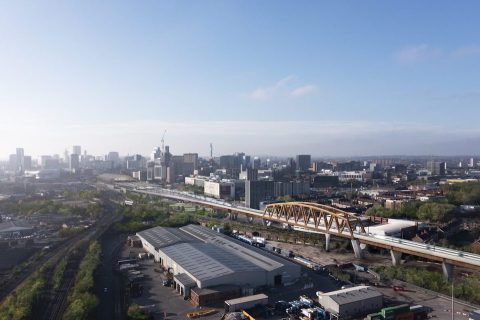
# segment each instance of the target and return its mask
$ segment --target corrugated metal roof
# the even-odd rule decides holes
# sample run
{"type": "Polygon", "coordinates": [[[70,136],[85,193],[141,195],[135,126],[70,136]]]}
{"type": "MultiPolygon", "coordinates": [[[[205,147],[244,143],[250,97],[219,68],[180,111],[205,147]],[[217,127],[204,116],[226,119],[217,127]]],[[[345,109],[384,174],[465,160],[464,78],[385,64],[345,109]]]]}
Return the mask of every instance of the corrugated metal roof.
{"type": "Polygon", "coordinates": [[[256,271],[260,272],[264,270],[248,260],[239,257],[221,247],[216,246],[209,243],[182,243],[163,248],[162,251],[171,259],[180,266],[187,272],[197,279],[201,281],[207,280],[223,276],[237,272],[251,272],[256,271]]]}
{"type": "Polygon", "coordinates": [[[188,225],[180,229],[195,237],[205,242],[214,244],[227,250],[240,257],[249,261],[265,270],[271,271],[286,265],[294,264],[287,260],[267,253],[265,251],[211,230],[197,225],[188,225]]]}
{"type": "Polygon", "coordinates": [[[193,279],[188,275],[184,273],[182,273],[174,276],[174,279],[178,282],[187,287],[192,287],[196,285],[196,283],[194,279],[193,279]]]}
{"type": "Polygon", "coordinates": [[[369,286],[357,286],[355,287],[349,288],[320,294],[319,297],[329,297],[339,305],[341,305],[359,301],[366,299],[377,297],[381,297],[383,296],[380,292],[373,288],[369,286]]]}
{"type": "Polygon", "coordinates": [[[187,234],[175,228],[159,227],[156,227],[136,233],[140,237],[141,237],[157,249],[184,242],[194,242],[198,240],[187,234]]]}
{"type": "Polygon", "coordinates": [[[0,223],[0,232],[15,232],[28,230],[32,230],[34,228],[33,227],[24,223],[13,221],[7,221],[9,222],[0,223]]]}

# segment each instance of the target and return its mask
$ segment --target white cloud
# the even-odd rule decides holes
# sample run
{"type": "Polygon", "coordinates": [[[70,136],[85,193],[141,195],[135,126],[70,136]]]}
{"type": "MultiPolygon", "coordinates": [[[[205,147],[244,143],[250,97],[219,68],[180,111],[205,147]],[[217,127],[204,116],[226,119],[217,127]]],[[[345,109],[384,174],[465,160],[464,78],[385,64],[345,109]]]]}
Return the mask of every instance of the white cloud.
{"type": "Polygon", "coordinates": [[[410,64],[422,61],[429,60],[440,57],[448,59],[454,58],[459,59],[471,57],[476,56],[480,56],[480,44],[472,44],[459,47],[455,48],[451,50],[443,50],[424,43],[419,45],[409,46],[403,48],[393,55],[396,62],[403,64],[410,64]]]}
{"type": "Polygon", "coordinates": [[[427,44],[418,44],[420,45],[408,46],[403,48],[395,54],[395,60],[400,63],[405,64],[409,64],[424,60],[430,59],[438,57],[442,55],[442,51],[439,49],[431,46],[427,44]]]}
{"type": "Polygon", "coordinates": [[[290,92],[290,95],[294,97],[299,97],[307,95],[317,90],[315,85],[308,84],[294,89],[290,92]]]}
{"type": "Polygon", "coordinates": [[[289,76],[282,78],[272,85],[257,88],[250,93],[249,96],[252,100],[263,101],[271,99],[276,97],[281,96],[297,97],[306,95],[316,90],[316,86],[312,84],[309,84],[297,87],[293,87],[294,81],[296,80],[296,76],[290,75],[289,76]]]}
{"type": "Polygon", "coordinates": [[[295,76],[291,75],[288,76],[283,78],[279,80],[274,84],[270,86],[260,87],[256,89],[250,94],[250,98],[254,100],[267,100],[273,97],[283,90],[287,85],[295,79],[295,76]]]}

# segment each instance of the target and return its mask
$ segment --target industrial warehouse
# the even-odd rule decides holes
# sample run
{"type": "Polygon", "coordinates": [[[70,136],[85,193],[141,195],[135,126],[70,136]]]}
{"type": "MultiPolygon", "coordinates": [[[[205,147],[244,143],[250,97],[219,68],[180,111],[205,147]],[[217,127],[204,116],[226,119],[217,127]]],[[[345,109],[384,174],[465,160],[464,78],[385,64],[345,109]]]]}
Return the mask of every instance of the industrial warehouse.
{"type": "Polygon", "coordinates": [[[246,293],[251,293],[260,287],[269,286],[282,286],[294,283],[300,276],[302,268],[298,265],[254,247],[235,240],[229,237],[198,225],[189,225],[178,229],[162,227],[156,227],[136,233],[142,243],[143,248],[154,256],[155,261],[159,262],[163,269],[173,275],[173,285],[176,290],[185,297],[189,297],[194,305],[200,306],[212,304],[229,299],[239,297],[246,293]]]}

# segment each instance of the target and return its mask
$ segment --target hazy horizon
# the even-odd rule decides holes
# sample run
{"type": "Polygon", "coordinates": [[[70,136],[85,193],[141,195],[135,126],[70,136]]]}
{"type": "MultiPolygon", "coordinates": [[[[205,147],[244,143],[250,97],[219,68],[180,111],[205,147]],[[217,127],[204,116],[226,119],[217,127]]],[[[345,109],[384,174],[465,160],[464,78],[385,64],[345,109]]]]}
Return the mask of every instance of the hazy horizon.
{"type": "Polygon", "coordinates": [[[174,154],[192,152],[209,155],[209,144],[213,142],[215,155],[244,151],[251,154],[284,156],[305,153],[320,156],[342,157],[376,155],[460,155],[480,153],[480,37],[479,2],[462,2],[377,3],[372,1],[335,3],[301,3],[281,1],[247,2],[182,1],[170,2],[149,1],[138,3],[119,1],[64,3],[43,1],[39,2],[3,2],[0,6],[0,158],[5,159],[21,146],[28,155],[59,154],[77,144],[97,156],[115,150],[123,154],[149,154],[160,142],[163,131],[167,130],[165,140],[174,154]]]}

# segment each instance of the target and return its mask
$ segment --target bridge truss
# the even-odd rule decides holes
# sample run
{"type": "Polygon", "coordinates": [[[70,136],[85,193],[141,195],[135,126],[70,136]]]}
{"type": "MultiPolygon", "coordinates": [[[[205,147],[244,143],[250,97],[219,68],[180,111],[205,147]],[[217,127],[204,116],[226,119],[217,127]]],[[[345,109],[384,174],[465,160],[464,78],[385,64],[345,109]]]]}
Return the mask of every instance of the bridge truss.
{"type": "Polygon", "coordinates": [[[313,227],[318,230],[330,234],[335,234],[344,237],[348,237],[355,240],[354,232],[365,234],[365,229],[360,218],[351,213],[346,212],[329,206],[314,203],[304,202],[287,202],[285,203],[277,203],[269,204],[265,207],[263,217],[268,220],[281,221],[285,223],[309,228],[313,227]]]}

